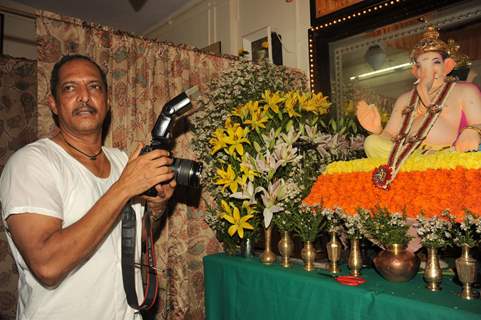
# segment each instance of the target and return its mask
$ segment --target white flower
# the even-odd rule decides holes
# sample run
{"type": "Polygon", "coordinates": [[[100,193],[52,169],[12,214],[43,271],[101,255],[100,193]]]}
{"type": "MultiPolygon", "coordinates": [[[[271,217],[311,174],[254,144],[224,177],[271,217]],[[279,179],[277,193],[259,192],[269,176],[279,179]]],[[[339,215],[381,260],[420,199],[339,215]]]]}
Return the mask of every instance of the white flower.
{"type": "Polygon", "coordinates": [[[272,219],[273,213],[279,212],[284,209],[281,203],[280,203],[287,195],[285,184],[283,179],[279,179],[273,184],[269,183],[267,191],[265,188],[261,187],[258,189],[262,192],[261,197],[264,207],[263,215],[264,217],[264,226],[267,228],[270,224],[272,219]]]}

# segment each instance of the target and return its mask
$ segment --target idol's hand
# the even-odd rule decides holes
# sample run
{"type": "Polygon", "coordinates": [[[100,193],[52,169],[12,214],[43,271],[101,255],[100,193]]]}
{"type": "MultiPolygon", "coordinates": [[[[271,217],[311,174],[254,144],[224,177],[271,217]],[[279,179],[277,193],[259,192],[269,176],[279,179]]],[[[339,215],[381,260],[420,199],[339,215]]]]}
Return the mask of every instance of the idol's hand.
{"type": "Polygon", "coordinates": [[[373,104],[368,105],[364,100],[358,102],[356,109],[356,115],[359,122],[363,128],[370,132],[374,134],[379,134],[382,132],[381,117],[377,107],[373,104]]]}
{"type": "Polygon", "coordinates": [[[474,129],[468,127],[464,129],[457,140],[455,144],[455,147],[456,151],[461,152],[475,151],[479,150],[479,146],[481,143],[481,138],[479,133],[474,129]]]}

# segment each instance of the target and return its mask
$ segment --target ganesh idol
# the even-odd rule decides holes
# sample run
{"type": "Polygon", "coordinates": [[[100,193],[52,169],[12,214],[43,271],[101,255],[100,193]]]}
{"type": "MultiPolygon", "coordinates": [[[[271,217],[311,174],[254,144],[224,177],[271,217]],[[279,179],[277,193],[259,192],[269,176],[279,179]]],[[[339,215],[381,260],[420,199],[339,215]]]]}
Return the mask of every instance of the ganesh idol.
{"type": "Polygon", "coordinates": [[[388,162],[378,174],[378,186],[385,188],[395,176],[403,163],[412,153],[429,153],[441,150],[451,150],[460,152],[477,151],[481,142],[481,93],[478,87],[474,84],[467,82],[456,81],[447,75],[452,71],[456,64],[450,55],[450,51],[447,44],[439,38],[439,32],[431,25],[411,52],[412,72],[416,79],[412,89],[398,97],[394,105],[392,113],[385,127],[382,129],[380,113],[374,105],[369,105],[364,101],[358,102],[356,114],[360,124],[372,134],[366,138],[364,146],[367,156],[371,158],[382,158],[388,162]]]}
{"type": "Polygon", "coordinates": [[[451,80],[447,76],[453,69],[456,63],[450,56],[450,52],[446,43],[439,39],[439,33],[431,25],[411,52],[412,72],[416,79],[413,89],[399,96],[395,103],[390,119],[383,129],[381,125],[381,118],[377,108],[362,101],[357,106],[357,116],[361,125],[372,134],[368,138],[365,144],[366,152],[369,157],[379,157],[386,158],[392,150],[395,141],[402,139],[406,141],[418,140],[421,150],[438,150],[447,148],[462,152],[478,150],[481,139],[481,94],[478,87],[471,83],[451,80]]]}

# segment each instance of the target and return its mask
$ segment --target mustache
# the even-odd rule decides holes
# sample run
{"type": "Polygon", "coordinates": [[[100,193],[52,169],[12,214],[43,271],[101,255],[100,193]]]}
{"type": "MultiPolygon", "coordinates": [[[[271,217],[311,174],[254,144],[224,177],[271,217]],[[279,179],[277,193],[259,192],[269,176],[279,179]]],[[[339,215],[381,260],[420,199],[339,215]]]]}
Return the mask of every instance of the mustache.
{"type": "Polygon", "coordinates": [[[93,114],[97,113],[97,109],[90,105],[86,103],[83,103],[77,107],[73,110],[73,115],[77,115],[82,112],[88,112],[93,114]]]}

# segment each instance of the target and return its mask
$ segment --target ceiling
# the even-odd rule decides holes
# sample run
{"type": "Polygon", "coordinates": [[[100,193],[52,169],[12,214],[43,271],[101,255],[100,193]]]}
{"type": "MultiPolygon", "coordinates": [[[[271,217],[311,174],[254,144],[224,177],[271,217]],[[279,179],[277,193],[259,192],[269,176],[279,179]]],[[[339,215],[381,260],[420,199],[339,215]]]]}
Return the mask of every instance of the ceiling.
{"type": "Polygon", "coordinates": [[[174,14],[194,4],[199,1],[193,0],[79,0],[74,1],[60,0],[15,0],[15,2],[38,9],[51,11],[63,15],[79,18],[88,22],[92,22],[112,27],[116,29],[139,35],[143,35],[150,31],[157,26],[165,22],[174,14]]]}

